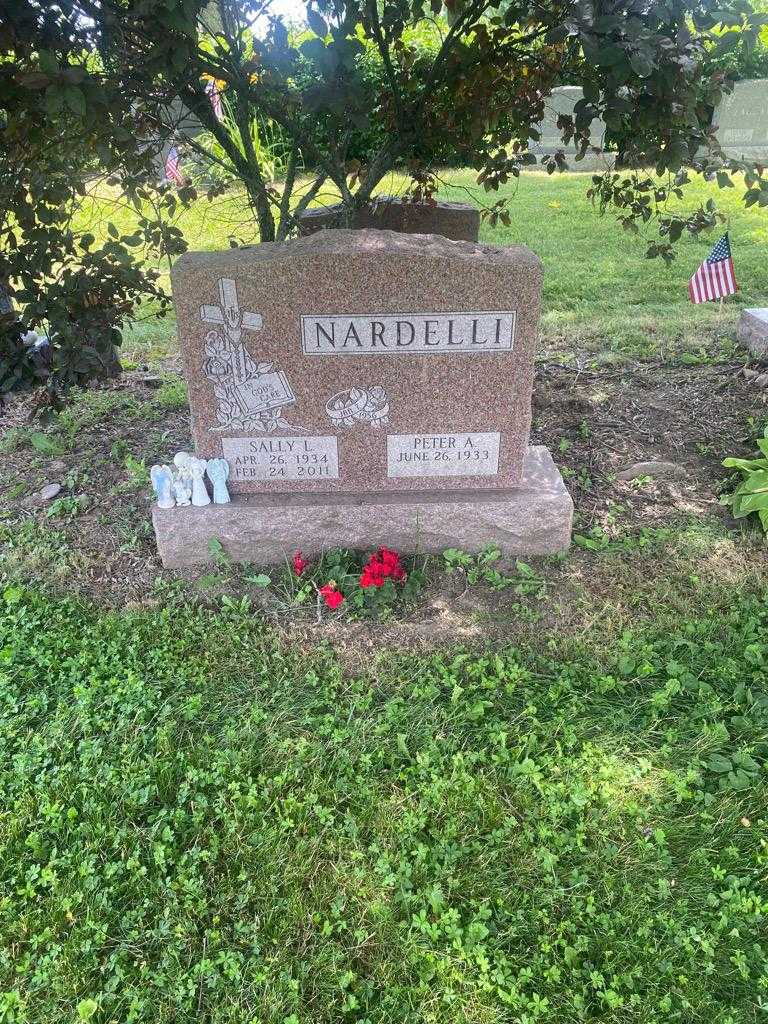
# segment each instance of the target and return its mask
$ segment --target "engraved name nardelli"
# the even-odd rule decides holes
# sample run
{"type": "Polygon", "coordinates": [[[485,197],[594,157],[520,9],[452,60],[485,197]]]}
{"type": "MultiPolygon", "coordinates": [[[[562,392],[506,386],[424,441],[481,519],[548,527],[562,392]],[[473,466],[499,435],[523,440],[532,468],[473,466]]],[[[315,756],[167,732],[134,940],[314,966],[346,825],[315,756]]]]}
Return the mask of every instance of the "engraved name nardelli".
{"type": "Polygon", "coordinates": [[[444,354],[490,352],[511,352],[514,346],[516,319],[516,311],[484,311],[478,312],[429,313],[301,315],[302,350],[309,356],[328,355],[444,354]]]}

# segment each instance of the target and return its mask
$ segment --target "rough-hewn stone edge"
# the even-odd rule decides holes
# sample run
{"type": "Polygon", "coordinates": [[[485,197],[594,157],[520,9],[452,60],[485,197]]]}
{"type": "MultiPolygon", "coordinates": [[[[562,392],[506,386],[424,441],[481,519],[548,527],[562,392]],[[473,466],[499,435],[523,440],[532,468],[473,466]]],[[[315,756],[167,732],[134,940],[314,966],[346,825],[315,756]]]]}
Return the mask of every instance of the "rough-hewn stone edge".
{"type": "Polygon", "coordinates": [[[742,310],[737,330],[737,336],[740,342],[745,345],[752,355],[762,358],[768,355],[768,307],[764,308],[749,308],[742,310]]]}
{"type": "Polygon", "coordinates": [[[181,286],[188,271],[203,268],[212,274],[241,272],[239,265],[253,273],[261,262],[281,263],[298,259],[347,257],[394,258],[416,258],[428,265],[433,260],[465,260],[491,268],[512,265],[529,268],[540,280],[543,265],[540,258],[525,245],[502,246],[451,239],[435,234],[408,234],[387,230],[338,228],[280,242],[269,242],[227,250],[207,251],[188,250],[176,260],[171,271],[171,280],[175,291],[181,286]]]}
{"type": "Polygon", "coordinates": [[[519,557],[559,553],[570,546],[574,504],[546,447],[533,445],[528,452],[520,487],[501,492],[440,492],[355,496],[288,495],[238,496],[231,504],[163,510],[153,507],[152,516],[159,552],[165,567],[173,568],[211,562],[210,540],[219,540],[232,560],[264,564],[281,563],[299,549],[308,557],[336,547],[369,550],[383,543],[403,553],[439,553],[450,547],[476,553],[491,543],[501,548],[504,565],[519,557]]]}

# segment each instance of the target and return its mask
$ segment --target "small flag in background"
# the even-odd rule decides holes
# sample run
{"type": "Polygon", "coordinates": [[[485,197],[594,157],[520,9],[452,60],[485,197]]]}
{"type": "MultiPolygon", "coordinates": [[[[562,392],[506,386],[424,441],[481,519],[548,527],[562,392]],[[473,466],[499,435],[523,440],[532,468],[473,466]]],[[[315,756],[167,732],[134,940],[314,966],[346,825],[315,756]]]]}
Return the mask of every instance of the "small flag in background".
{"type": "Polygon", "coordinates": [[[735,274],[728,234],[727,231],[716,244],[706,259],[689,280],[689,295],[692,302],[696,304],[719,299],[726,295],[735,294],[739,289],[735,274]]]}
{"type": "Polygon", "coordinates": [[[180,163],[178,151],[176,147],[172,147],[168,153],[166,158],[164,167],[165,177],[167,181],[171,181],[180,185],[184,184],[184,179],[180,171],[180,163]]]}
{"type": "Polygon", "coordinates": [[[223,111],[221,97],[215,81],[211,80],[206,87],[206,91],[209,97],[215,115],[218,120],[222,120],[223,116],[223,111]]]}

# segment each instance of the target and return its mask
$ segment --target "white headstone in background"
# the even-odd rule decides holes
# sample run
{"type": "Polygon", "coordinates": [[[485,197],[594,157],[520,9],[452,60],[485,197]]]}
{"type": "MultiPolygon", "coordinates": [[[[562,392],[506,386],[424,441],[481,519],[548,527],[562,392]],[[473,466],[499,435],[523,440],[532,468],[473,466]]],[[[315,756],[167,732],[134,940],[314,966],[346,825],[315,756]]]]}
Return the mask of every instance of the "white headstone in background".
{"type": "Polygon", "coordinates": [[[732,93],[724,97],[714,114],[713,120],[719,142],[728,157],[752,160],[768,160],[768,79],[737,82],[732,93]]]}
{"type": "MultiPolygon", "coordinates": [[[[537,126],[542,138],[537,141],[531,140],[529,148],[540,160],[541,156],[552,155],[559,150],[563,149],[569,171],[585,171],[604,170],[612,167],[615,161],[615,153],[598,154],[588,151],[581,160],[576,160],[577,147],[572,140],[568,145],[564,145],[561,133],[557,126],[558,117],[562,114],[573,115],[575,105],[583,96],[583,89],[575,86],[565,86],[554,89],[550,97],[545,100],[545,117],[537,126]]],[[[591,125],[591,145],[602,148],[605,132],[605,126],[601,119],[595,118],[591,125]]]]}

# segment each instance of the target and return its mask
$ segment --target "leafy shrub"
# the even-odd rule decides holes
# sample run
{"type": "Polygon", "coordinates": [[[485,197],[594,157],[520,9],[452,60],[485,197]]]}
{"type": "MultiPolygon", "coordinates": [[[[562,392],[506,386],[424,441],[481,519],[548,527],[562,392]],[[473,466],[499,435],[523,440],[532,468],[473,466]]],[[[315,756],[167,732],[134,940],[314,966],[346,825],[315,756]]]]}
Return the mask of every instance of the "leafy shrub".
{"type": "Polygon", "coordinates": [[[722,462],[724,467],[738,470],[742,475],[742,481],[731,494],[722,496],[721,502],[731,507],[735,519],[740,519],[754,513],[758,515],[763,530],[768,534],[768,427],[766,427],[763,436],[757,442],[761,455],[755,459],[727,458],[722,462]]]}

